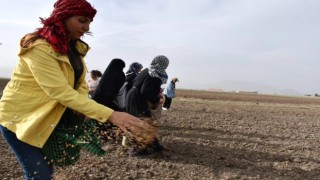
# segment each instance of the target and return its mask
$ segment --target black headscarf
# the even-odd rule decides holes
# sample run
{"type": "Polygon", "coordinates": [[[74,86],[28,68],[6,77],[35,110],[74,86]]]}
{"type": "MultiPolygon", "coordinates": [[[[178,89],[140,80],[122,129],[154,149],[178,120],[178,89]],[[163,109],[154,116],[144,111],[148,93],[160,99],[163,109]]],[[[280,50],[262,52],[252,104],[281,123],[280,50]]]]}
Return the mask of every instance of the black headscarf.
{"type": "Polygon", "coordinates": [[[139,62],[135,62],[131,64],[127,72],[125,73],[127,74],[131,73],[135,73],[136,75],[140,72],[138,72],[139,68],[140,70],[143,68],[142,64],[138,63],[139,62]]]}
{"type": "Polygon", "coordinates": [[[119,108],[113,101],[116,97],[117,96],[120,89],[124,83],[125,81],[125,75],[123,71],[124,67],[125,67],[125,63],[123,60],[119,59],[113,59],[108,66],[103,74],[99,83],[93,95],[92,99],[99,103],[117,111],[119,110],[119,108]]]}

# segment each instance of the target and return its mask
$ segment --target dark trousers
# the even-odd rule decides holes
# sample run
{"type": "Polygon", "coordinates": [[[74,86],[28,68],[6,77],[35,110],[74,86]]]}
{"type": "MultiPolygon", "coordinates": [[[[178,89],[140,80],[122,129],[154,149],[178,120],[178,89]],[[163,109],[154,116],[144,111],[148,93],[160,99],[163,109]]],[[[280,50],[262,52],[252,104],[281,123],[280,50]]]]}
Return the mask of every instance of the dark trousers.
{"type": "Polygon", "coordinates": [[[53,171],[53,167],[50,165],[48,163],[45,159],[45,157],[42,152],[41,149],[23,142],[18,139],[17,140],[16,134],[12,132],[6,128],[0,125],[0,131],[3,137],[12,150],[19,162],[23,170],[25,180],[33,179],[34,180],[50,180],[52,177],[53,171]]]}
{"type": "Polygon", "coordinates": [[[165,101],[163,105],[163,107],[169,109],[171,105],[172,101],[172,98],[170,98],[165,95],[165,101]]]}

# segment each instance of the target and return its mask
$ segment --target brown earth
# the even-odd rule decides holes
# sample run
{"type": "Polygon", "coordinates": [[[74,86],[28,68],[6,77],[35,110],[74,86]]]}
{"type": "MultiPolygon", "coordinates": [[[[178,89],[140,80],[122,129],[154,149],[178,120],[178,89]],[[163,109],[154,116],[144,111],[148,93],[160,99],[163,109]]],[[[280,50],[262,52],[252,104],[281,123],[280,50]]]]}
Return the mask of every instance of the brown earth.
{"type": "MultiPolygon", "coordinates": [[[[167,149],[164,153],[141,158],[128,156],[128,151],[120,145],[112,144],[105,145],[109,153],[104,157],[97,157],[83,151],[80,161],[76,165],[63,168],[56,168],[55,179],[164,179],[289,179],[320,179],[320,124],[319,120],[320,114],[320,98],[314,97],[288,97],[252,94],[243,94],[199,91],[177,90],[178,97],[173,100],[172,109],[163,112],[163,116],[160,121],[161,127],[159,134],[160,141],[167,149]]],[[[4,142],[0,137],[1,156],[0,161],[0,179],[22,179],[21,169],[15,158],[4,142]]]]}

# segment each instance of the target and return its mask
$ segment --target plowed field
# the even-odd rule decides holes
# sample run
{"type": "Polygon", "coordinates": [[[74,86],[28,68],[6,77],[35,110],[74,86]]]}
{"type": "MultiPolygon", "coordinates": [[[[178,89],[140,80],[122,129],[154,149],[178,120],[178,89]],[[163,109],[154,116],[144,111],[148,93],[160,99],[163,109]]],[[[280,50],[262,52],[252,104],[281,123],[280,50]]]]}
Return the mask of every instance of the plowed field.
{"type": "MultiPolygon", "coordinates": [[[[163,153],[139,158],[129,156],[128,150],[119,144],[110,143],[105,145],[109,153],[104,157],[97,157],[83,151],[79,162],[73,166],[55,169],[55,179],[160,179],[274,179],[320,179],[320,97],[292,97],[251,94],[240,94],[232,93],[178,90],[177,98],[173,99],[172,108],[167,111],[163,111],[163,115],[160,121],[161,125],[159,135],[160,142],[167,148],[163,153]]],[[[0,136],[0,179],[22,179],[21,169],[15,158],[0,136]]]]}

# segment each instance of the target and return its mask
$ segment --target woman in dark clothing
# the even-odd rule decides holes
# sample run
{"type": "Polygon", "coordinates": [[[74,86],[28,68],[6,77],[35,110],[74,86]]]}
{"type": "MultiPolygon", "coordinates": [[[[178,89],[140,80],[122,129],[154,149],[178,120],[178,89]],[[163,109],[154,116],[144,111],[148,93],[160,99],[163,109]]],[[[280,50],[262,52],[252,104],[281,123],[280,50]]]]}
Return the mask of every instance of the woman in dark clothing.
{"type": "Polygon", "coordinates": [[[99,84],[92,98],[94,100],[100,104],[104,105],[114,110],[118,111],[120,110],[116,104],[115,105],[114,100],[117,96],[120,89],[124,83],[125,81],[125,75],[123,71],[123,70],[125,66],[125,62],[122,60],[117,58],[112,60],[104,72],[102,76],[99,84]]]}
{"type": "MultiPolygon", "coordinates": [[[[112,60],[106,69],[102,76],[98,86],[96,89],[95,93],[93,95],[92,99],[99,103],[112,109],[116,111],[122,111],[114,101],[116,98],[120,89],[125,81],[125,75],[123,71],[124,66],[125,68],[125,62],[122,60],[117,58],[112,60]]],[[[120,129],[115,126],[111,123],[110,122],[106,122],[102,124],[97,122],[98,126],[98,131],[101,136],[102,140],[106,141],[112,139],[116,140],[120,138],[121,137],[119,137],[121,133],[120,129]]]]}
{"type": "Polygon", "coordinates": [[[127,92],[131,89],[133,85],[133,81],[135,77],[139,74],[143,67],[142,64],[138,63],[139,62],[135,62],[131,64],[127,72],[126,73],[126,81],[128,82],[127,87],[127,92]]]}
{"type": "MultiPolygon", "coordinates": [[[[162,55],[161,55],[154,58],[151,63],[150,67],[145,69],[139,73],[136,77],[133,82],[133,86],[128,93],[126,97],[126,107],[128,113],[138,117],[151,117],[150,109],[150,105],[153,106],[162,106],[164,101],[164,97],[161,91],[161,85],[166,83],[168,77],[166,71],[165,71],[169,64],[169,59],[162,55]]],[[[159,144],[158,140],[155,140],[152,147],[148,147],[144,150],[139,152],[134,152],[133,150],[134,155],[145,154],[150,154],[150,148],[152,152],[163,151],[163,147],[159,144]]]]}

